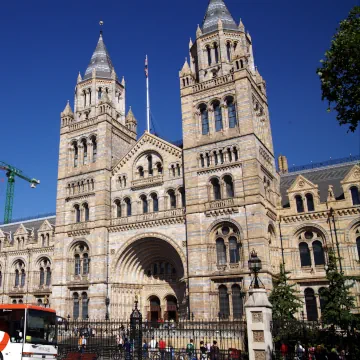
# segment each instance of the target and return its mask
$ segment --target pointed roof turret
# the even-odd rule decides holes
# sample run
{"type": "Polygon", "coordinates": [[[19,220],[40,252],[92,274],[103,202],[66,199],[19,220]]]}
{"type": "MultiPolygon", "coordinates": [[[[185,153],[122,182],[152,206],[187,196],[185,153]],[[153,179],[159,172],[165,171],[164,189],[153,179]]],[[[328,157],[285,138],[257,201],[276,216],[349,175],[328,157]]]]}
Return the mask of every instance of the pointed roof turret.
{"type": "Polygon", "coordinates": [[[223,0],[209,0],[209,4],[204,19],[202,26],[202,33],[205,34],[214,31],[218,29],[218,24],[219,20],[222,20],[223,28],[229,30],[238,30],[237,25],[226,6],[223,0]]]}
{"type": "Polygon", "coordinates": [[[131,105],[128,112],[128,114],[126,116],[126,123],[133,123],[137,124],[137,121],[132,111],[131,105]]]}
{"type": "Polygon", "coordinates": [[[184,76],[191,74],[191,71],[187,58],[185,58],[185,61],[183,66],[182,69],[179,74],[181,76],[179,77],[184,76]]]}
{"type": "Polygon", "coordinates": [[[62,113],[61,112],[61,117],[68,117],[66,116],[72,117],[74,116],[73,112],[70,105],[70,104],[68,99],[67,104],[62,113]]]}
{"type": "Polygon", "coordinates": [[[87,68],[85,73],[84,80],[92,78],[92,74],[94,69],[96,70],[96,76],[103,78],[111,79],[112,70],[114,69],[112,62],[103,40],[102,32],[101,30],[99,39],[95,50],[92,56],[89,64],[87,68]]]}

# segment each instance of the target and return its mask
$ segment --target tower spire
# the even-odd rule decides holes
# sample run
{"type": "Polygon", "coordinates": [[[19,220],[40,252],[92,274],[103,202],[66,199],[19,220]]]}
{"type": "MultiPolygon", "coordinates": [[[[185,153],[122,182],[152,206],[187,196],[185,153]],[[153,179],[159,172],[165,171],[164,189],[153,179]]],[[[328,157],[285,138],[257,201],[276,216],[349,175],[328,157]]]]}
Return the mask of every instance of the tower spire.
{"type": "Polygon", "coordinates": [[[222,20],[223,28],[229,30],[238,30],[237,25],[229,11],[226,6],[223,0],[209,0],[208,7],[203,21],[202,28],[202,33],[204,34],[209,33],[218,29],[218,24],[219,20],[222,20]]]}

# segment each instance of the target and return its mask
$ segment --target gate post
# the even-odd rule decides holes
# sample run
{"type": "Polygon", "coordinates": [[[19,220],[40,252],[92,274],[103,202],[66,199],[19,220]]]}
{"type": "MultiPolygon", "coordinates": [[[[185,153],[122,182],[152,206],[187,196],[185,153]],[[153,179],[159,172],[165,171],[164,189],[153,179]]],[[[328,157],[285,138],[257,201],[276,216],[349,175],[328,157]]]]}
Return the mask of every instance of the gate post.
{"type": "Polygon", "coordinates": [[[271,360],[273,347],[273,342],[271,330],[272,320],[272,306],[269,301],[267,295],[266,290],[261,288],[251,288],[249,291],[249,297],[245,304],[246,320],[247,324],[248,346],[249,360],[271,360]]]}
{"type": "Polygon", "coordinates": [[[138,299],[136,295],[135,298],[135,306],[130,316],[130,342],[133,346],[133,359],[136,360],[142,360],[142,315],[139,310],[138,307],[138,299]]]}

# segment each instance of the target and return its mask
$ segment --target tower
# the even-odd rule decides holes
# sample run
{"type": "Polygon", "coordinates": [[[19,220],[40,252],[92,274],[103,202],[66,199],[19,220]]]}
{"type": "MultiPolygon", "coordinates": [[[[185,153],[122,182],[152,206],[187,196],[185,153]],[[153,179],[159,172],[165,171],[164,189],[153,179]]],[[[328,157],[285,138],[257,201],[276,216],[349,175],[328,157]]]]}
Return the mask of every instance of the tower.
{"type": "Polygon", "coordinates": [[[246,292],[250,284],[250,279],[247,263],[251,249],[255,249],[263,262],[265,272],[263,280],[267,288],[271,288],[269,231],[275,232],[276,209],[279,181],[275,167],[265,82],[255,66],[251,37],[241,21],[237,25],[223,0],[210,0],[202,26],[197,28],[195,42],[189,41],[189,64],[187,60],[179,74],[180,80],[185,171],[187,240],[188,251],[190,311],[202,317],[239,317],[239,303],[231,300],[237,294],[246,292]]]}
{"type": "Polygon", "coordinates": [[[105,316],[107,300],[109,295],[108,282],[108,237],[107,226],[111,216],[111,171],[114,164],[125,154],[136,141],[136,120],[131,110],[126,118],[125,113],[125,80],[119,81],[103,39],[101,31],[98,43],[83,77],[79,73],[75,89],[74,112],[68,102],[61,116],[61,121],[56,218],[56,242],[54,258],[55,268],[53,291],[53,303],[61,314],[66,315],[70,309],[74,309],[70,317],[78,315],[84,319],[90,306],[92,310],[92,316],[105,316]]]}

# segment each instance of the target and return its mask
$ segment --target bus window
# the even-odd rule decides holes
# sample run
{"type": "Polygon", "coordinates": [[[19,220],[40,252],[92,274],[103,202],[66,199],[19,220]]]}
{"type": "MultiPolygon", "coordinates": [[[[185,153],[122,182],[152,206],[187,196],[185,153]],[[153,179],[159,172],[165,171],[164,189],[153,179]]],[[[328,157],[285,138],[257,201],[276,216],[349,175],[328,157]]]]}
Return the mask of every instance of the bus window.
{"type": "Polygon", "coordinates": [[[0,309],[0,330],[5,332],[9,334],[10,341],[14,343],[19,343],[23,342],[23,333],[25,310],[21,309],[12,310],[8,309],[0,309]]]}
{"type": "Polygon", "coordinates": [[[29,309],[28,312],[26,333],[25,340],[26,343],[39,344],[47,344],[51,345],[56,344],[56,317],[55,313],[31,309],[29,309]]]}

